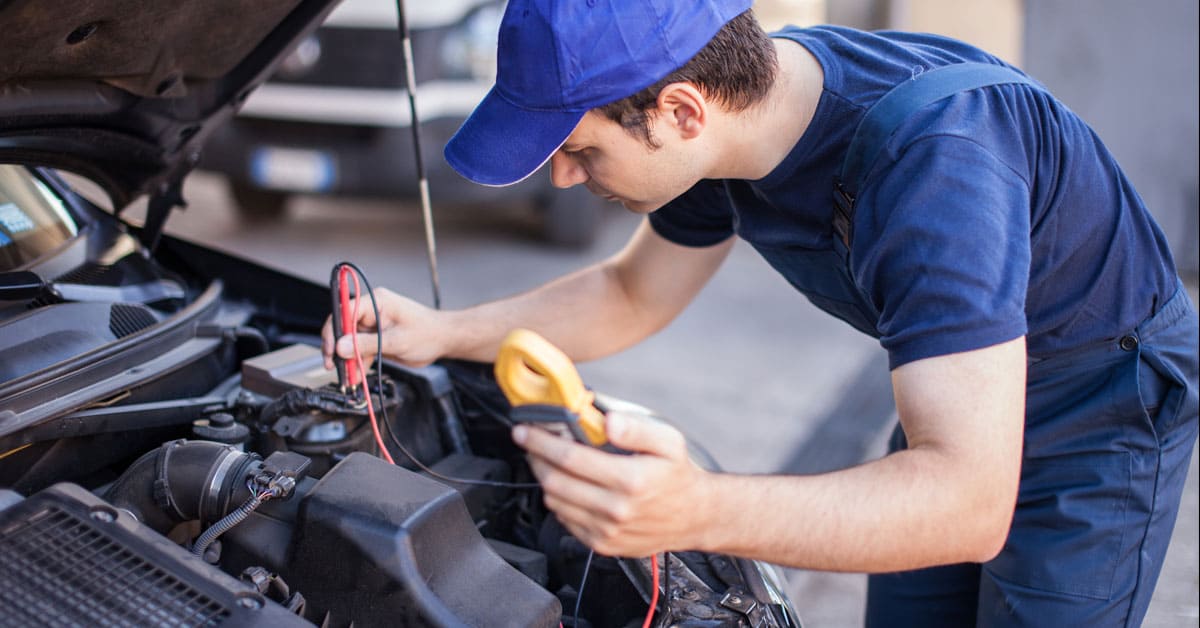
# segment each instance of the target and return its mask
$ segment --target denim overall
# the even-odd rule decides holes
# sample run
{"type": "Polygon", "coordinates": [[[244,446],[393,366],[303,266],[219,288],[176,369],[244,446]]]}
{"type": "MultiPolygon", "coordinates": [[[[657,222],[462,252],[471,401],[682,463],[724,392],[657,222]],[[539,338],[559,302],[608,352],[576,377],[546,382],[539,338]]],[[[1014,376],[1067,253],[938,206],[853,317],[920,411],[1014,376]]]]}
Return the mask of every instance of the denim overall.
{"type": "MultiPolygon", "coordinates": [[[[1017,506],[1008,539],[999,556],[985,564],[964,564],[870,577],[866,619],[867,626],[1137,626],[1145,614],[1170,539],[1197,434],[1198,318],[1183,286],[1143,322],[1121,336],[1028,364],[1024,453],[1017,506]]],[[[868,112],[853,139],[835,192],[834,251],[797,256],[783,251],[759,250],[771,265],[791,267],[808,285],[797,285],[817,306],[876,338],[878,314],[854,282],[849,267],[855,193],[861,189],[866,172],[888,136],[915,109],[961,91],[1002,83],[1034,83],[1006,67],[983,64],[960,64],[929,71],[889,92],[868,112]]],[[[899,426],[891,444],[894,451],[906,446],[899,426]]]]}
{"type": "MultiPolygon", "coordinates": [[[[1197,378],[1198,318],[1183,287],[1148,319],[1123,336],[1028,364],[1024,453],[1017,506],[1008,539],[999,556],[985,564],[963,564],[871,577],[867,605],[867,626],[1138,626],[1144,617],[1168,547],[1197,436],[1198,411],[1197,378]]],[[[891,448],[904,447],[903,435],[898,429],[891,448]]]]}

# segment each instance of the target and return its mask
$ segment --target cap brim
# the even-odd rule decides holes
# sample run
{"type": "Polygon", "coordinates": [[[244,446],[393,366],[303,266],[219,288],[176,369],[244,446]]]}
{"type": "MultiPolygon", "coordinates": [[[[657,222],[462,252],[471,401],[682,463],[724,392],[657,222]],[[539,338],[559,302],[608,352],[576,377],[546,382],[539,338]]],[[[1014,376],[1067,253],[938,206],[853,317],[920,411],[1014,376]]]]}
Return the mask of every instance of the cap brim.
{"type": "Polygon", "coordinates": [[[476,183],[489,186],[504,186],[514,184],[528,177],[538,170],[558,149],[578,124],[586,112],[531,111],[515,106],[497,92],[494,86],[447,144],[444,153],[445,159],[459,174],[476,183]]]}

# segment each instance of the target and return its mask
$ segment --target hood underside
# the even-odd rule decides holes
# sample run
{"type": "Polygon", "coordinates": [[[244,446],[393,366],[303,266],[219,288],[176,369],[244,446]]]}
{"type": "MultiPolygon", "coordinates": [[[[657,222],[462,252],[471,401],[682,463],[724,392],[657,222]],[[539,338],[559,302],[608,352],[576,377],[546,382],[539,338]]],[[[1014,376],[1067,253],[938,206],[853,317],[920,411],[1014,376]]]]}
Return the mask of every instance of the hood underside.
{"type": "Polygon", "coordinates": [[[118,211],[141,194],[166,195],[196,163],[202,143],[212,129],[230,117],[252,89],[265,79],[278,61],[323,20],[338,0],[207,0],[199,3],[174,0],[97,0],[73,2],[58,0],[0,0],[0,32],[4,33],[0,53],[0,162],[57,167],[84,174],[105,188],[118,211]]]}
{"type": "Polygon", "coordinates": [[[5,32],[6,50],[0,62],[0,82],[36,79],[100,80],[142,97],[184,97],[187,82],[218,79],[231,71],[297,4],[299,0],[213,0],[205,2],[181,3],[168,1],[112,0],[64,3],[41,0],[13,0],[0,7],[0,24],[5,32]]]}

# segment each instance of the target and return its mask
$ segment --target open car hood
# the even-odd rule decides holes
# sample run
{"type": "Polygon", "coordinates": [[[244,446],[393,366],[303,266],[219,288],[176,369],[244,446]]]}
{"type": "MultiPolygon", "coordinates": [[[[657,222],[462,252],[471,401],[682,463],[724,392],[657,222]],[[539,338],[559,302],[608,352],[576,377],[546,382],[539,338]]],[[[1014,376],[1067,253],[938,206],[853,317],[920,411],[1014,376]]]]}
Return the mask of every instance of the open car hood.
{"type": "Polygon", "coordinates": [[[196,165],[201,146],[212,130],[225,122],[293,47],[324,20],[338,0],[206,0],[198,3],[175,0],[0,0],[0,33],[4,33],[0,63],[0,162],[56,167],[86,176],[104,188],[117,212],[145,193],[163,218],[172,206],[183,204],[178,191],[184,175],[196,165]]]}

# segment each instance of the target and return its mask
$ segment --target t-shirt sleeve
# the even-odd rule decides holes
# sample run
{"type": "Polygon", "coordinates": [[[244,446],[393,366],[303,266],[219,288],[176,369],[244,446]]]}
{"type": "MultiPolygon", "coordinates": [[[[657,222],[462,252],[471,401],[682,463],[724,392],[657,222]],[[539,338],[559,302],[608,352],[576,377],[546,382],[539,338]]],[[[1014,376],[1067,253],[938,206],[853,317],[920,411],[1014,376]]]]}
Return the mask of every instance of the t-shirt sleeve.
{"type": "Polygon", "coordinates": [[[686,192],[649,215],[649,222],[656,233],[670,241],[684,246],[701,247],[714,245],[727,239],[734,234],[735,224],[727,191],[723,182],[714,180],[702,180],[686,192]]]}
{"type": "Polygon", "coordinates": [[[987,149],[966,137],[934,136],[911,143],[876,183],[868,183],[859,199],[852,250],[852,265],[857,281],[880,314],[878,329],[882,346],[888,351],[891,368],[924,358],[978,349],[1011,340],[1027,333],[1025,298],[1030,266],[1030,191],[1025,179],[987,149]]]}

